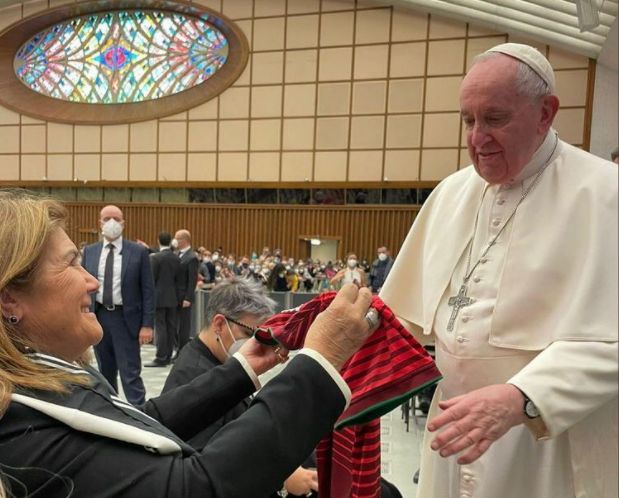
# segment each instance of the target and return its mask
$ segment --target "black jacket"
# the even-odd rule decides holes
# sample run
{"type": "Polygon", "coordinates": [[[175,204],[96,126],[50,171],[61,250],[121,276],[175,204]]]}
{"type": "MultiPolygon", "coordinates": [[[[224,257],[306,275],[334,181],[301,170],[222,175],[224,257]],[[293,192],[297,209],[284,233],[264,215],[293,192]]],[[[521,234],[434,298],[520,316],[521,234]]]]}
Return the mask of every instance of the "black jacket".
{"type": "MultiPolygon", "coordinates": [[[[167,378],[161,394],[164,394],[189,383],[194,379],[204,373],[222,365],[219,361],[197,336],[182,349],[167,378]]],[[[186,442],[196,449],[201,451],[214,434],[226,424],[236,419],[248,410],[250,402],[249,396],[239,401],[239,394],[230,389],[227,399],[219,402],[226,402],[230,399],[236,402],[223,416],[206,426],[186,442]]]]}
{"type": "Polygon", "coordinates": [[[174,308],[178,306],[179,300],[178,289],[180,285],[180,272],[181,262],[179,257],[169,249],[164,249],[159,252],[151,254],[150,258],[155,288],[156,304],[156,308],[174,308]]]}
{"type": "Polygon", "coordinates": [[[147,416],[118,399],[102,377],[95,371],[88,371],[93,380],[93,387],[74,386],[68,396],[45,392],[20,392],[14,397],[0,423],[0,468],[4,474],[4,483],[15,497],[156,498],[216,498],[267,497],[302,462],[323,435],[329,431],[345,406],[344,396],[327,372],[314,360],[305,355],[297,355],[283,372],[270,382],[255,398],[246,413],[220,430],[203,452],[197,452],[178,438],[187,439],[219,417],[251,392],[254,386],[240,364],[232,360],[196,378],[188,384],[149,401],[146,406],[147,416]],[[237,400],[228,397],[229,389],[237,389],[237,400]]]}
{"type": "Polygon", "coordinates": [[[178,283],[179,305],[181,305],[183,300],[185,300],[193,303],[194,299],[198,276],[199,262],[197,254],[192,249],[188,249],[180,258],[181,265],[178,283]]]}

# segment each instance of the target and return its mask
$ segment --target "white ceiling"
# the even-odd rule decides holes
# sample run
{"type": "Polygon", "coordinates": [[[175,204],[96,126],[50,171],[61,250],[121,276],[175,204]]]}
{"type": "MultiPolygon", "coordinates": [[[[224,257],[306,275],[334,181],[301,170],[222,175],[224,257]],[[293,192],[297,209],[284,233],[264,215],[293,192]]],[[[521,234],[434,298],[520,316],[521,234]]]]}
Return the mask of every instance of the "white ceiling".
{"type": "Polygon", "coordinates": [[[468,22],[497,31],[529,38],[597,59],[608,37],[611,27],[615,24],[619,8],[619,0],[593,0],[599,8],[600,25],[591,32],[580,32],[578,22],[576,0],[396,0],[387,2],[468,22]]]}
{"type": "MultiPolygon", "coordinates": [[[[374,0],[378,3],[393,4],[419,11],[423,11],[471,23],[498,31],[532,39],[597,59],[608,37],[611,27],[615,24],[619,8],[619,0],[595,0],[599,9],[600,25],[591,32],[580,32],[578,25],[577,10],[575,0],[374,0]]],[[[21,3],[21,0],[0,0],[0,7],[21,3]]]]}

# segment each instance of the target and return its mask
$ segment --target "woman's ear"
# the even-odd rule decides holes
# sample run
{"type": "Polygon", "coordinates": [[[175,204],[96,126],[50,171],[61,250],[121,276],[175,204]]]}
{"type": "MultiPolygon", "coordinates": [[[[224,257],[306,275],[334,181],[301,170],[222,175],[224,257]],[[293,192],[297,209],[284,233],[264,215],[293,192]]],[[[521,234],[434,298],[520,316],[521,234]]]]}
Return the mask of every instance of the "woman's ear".
{"type": "Polygon", "coordinates": [[[220,340],[220,335],[222,334],[225,323],[226,320],[224,315],[222,314],[216,314],[213,318],[212,323],[213,325],[213,329],[216,335],[218,340],[220,340]]]}
{"type": "Polygon", "coordinates": [[[8,320],[11,317],[15,317],[19,320],[21,320],[23,313],[22,308],[16,299],[15,299],[13,294],[6,289],[0,291],[0,310],[4,318],[8,320]]]}

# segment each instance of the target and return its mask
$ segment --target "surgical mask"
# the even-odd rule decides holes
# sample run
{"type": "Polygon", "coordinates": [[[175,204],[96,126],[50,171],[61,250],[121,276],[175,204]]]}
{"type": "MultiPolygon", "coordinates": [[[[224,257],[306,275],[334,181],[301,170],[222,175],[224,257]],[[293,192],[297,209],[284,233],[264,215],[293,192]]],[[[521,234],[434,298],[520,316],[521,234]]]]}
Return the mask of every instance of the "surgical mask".
{"type": "Polygon", "coordinates": [[[245,339],[236,339],[232,333],[232,332],[230,327],[226,319],[226,327],[233,341],[227,351],[222,342],[218,337],[218,342],[221,346],[228,359],[232,357],[242,346],[249,338],[245,339]]]}
{"type": "Polygon", "coordinates": [[[356,267],[357,265],[357,260],[355,259],[349,259],[347,262],[348,267],[351,268],[351,269],[356,267]]]}
{"type": "Polygon", "coordinates": [[[385,261],[387,259],[387,255],[385,253],[382,253],[378,254],[378,259],[381,261],[385,261]]]}
{"type": "Polygon", "coordinates": [[[123,225],[114,219],[109,219],[103,224],[102,229],[102,233],[106,239],[110,240],[114,240],[118,238],[122,234],[123,230],[123,225]]]}
{"type": "Polygon", "coordinates": [[[217,254],[213,254],[212,257],[212,261],[215,262],[219,260],[219,255],[217,254]]]}
{"type": "Polygon", "coordinates": [[[178,240],[176,239],[172,239],[171,244],[170,244],[173,249],[176,249],[178,246],[178,240]]]}

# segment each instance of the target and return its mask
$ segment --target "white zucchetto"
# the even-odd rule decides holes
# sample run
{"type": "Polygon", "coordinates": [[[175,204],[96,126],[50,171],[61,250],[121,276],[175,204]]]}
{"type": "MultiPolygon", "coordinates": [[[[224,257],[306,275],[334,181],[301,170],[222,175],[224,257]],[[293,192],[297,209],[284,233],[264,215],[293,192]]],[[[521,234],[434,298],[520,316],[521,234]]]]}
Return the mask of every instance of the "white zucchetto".
{"type": "Polygon", "coordinates": [[[498,52],[510,56],[519,60],[526,64],[542,78],[548,86],[553,95],[555,92],[555,78],[553,69],[546,57],[540,53],[537,49],[528,45],[515,43],[504,43],[491,48],[485,53],[498,52]]]}

